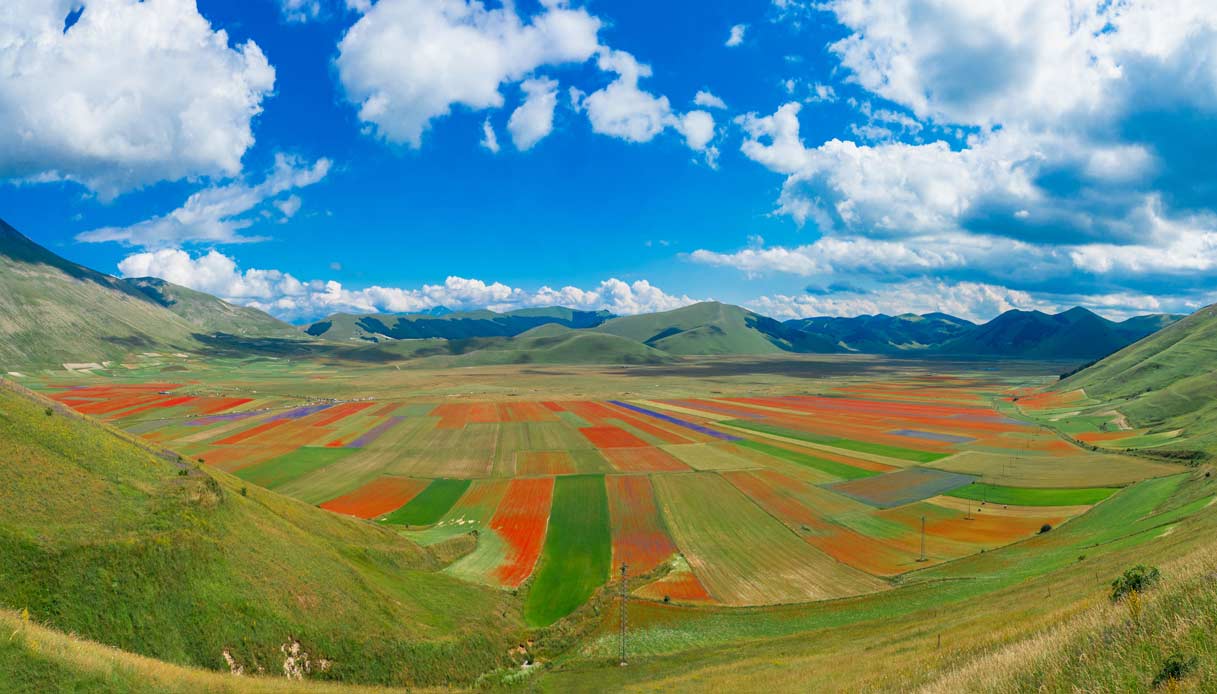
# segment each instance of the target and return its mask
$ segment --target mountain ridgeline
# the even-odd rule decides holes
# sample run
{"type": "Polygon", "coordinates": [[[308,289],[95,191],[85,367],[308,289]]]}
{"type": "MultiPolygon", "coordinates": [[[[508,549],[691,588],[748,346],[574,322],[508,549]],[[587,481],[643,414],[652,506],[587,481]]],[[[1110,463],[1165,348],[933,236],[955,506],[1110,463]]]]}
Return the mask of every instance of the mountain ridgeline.
{"type": "Polygon", "coordinates": [[[361,360],[421,360],[420,365],[446,366],[538,363],[657,364],[683,357],[713,355],[771,355],[789,353],[981,356],[1088,361],[1099,359],[1177,321],[1178,315],[1146,315],[1115,323],[1079,307],[1054,315],[1033,311],[1009,311],[981,325],[941,313],[813,318],[779,321],[730,304],[703,302],[663,312],[628,316],[558,307],[542,307],[503,312],[487,310],[454,312],[439,308],[420,314],[337,314],[299,329],[267,314],[155,278],[116,278],[67,261],[0,221],[0,367],[7,370],[116,362],[135,352],[160,351],[207,353],[221,343],[228,354],[247,345],[261,354],[324,354],[361,360]]]}
{"type": "MultiPolygon", "coordinates": [[[[848,318],[824,317],[779,321],[730,304],[703,302],[665,312],[614,317],[605,312],[584,312],[563,308],[529,309],[498,314],[487,310],[440,315],[397,315],[389,316],[337,314],[306,327],[306,333],[329,340],[377,342],[426,339],[466,340],[495,337],[514,338],[545,324],[585,333],[615,336],[650,348],[645,357],[723,355],[760,355],[785,353],[856,353],[898,355],[992,356],[1037,359],[1097,360],[1178,320],[1179,316],[1163,314],[1140,316],[1118,323],[1079,307],[1055,315],[1034,311],[1011,310],[986,323],[980,325],[942,313],[861,316],[848,318]]],[[[428,353],[428,347],[400,348],[407,353],[428,353]]],[[[516,352],[525,348],[522,344],[514,344],[516,352]]]]}
{"type": "Polygon", "coordinates": [[[503,313],[486,310],[463,312],[435,312],[415,314],[336,314],[307,326],[305,331],[308,335],[333,340],[359,340],[376,343],[388,339],[394,340],[435,338],[450,339],[463,339],[481,337],[512,337],[541,326],[553,324],[575,329],[590,328],[599,325],[613,316],[605,311],[582,311],[559,307],[524,309],[503,313]]]}

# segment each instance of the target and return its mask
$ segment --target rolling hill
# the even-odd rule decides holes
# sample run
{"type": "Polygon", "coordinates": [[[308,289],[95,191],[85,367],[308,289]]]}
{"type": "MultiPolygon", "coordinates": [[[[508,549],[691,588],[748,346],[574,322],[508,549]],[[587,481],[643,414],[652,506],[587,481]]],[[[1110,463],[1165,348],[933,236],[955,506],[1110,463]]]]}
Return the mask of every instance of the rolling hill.
{"type": "Polygon", "coordinates": [[[436,338],[451,339],[464,339],[482,337],[513,337],[538,326],[554,324],[576,329],[598,326],[613,315],[605,311],[583,311],[560,307],[543,307],[517,310],[503,313],[486,310],[479,311],[412,314],[335,314],[308,326],[305,330],[309,335],[329,340],[362,340],[371,341],[436,338]]]}
{"type": "Polygon", "coordinates": [[[842,350],[824,337],[791,329],[780,322],[736,306],[714,302],[703,302],[665,312],[613,318],[592,330],[627,338],[674,355],[753,355],[774,354],[786,351],[809,352],[837,352],[842,350]]]}
{"type": "Polygon", "coordinates": [[[480,366],[514,364],[583,364],[634,365],[659,364],[676,361],[672,355],[627,338],[584,330],[574,330],[558,324],[546,324],[513,337],[501,338],[474,338],[463,340],[437,340],[381,345],[380,349],[399,352],[404,356],[417,359],[414,365],[436,367],[480,366]]]}
{"type": "Polygon", "coordinates": [[[314,677],[396,685],[465,684],[503,661],[519,618],[506,593],[468,584],[438,571],[471,545],[471,537],[460,537],[447,544],[424,549],[386,529],[312,507],[156,449],[5,382],[0,382],[0,457],[9,462],[0,471],[0,608],[27,610],[37,623],[177,665],[228,671],[227,659],[251,673],[283,674],[286,648],[297,642],[311,660],[314,677]]]}
{"type": "Polygon", "coordinates": [[[883,314],[858,316],[850,318],[838,317],[817,317],[785,321],[786,326],[795,330],[813,334],[832,341],[847,350],[855,352],[885,354],[895,354],[926,349],[962,335],[976,327],[972,322],[942,313],[928,313],[923,315],[907,314],[892,316],[883,314]]]}
{"type": "Polygon", "coordinates": [[[1217,453],[1217,305],[1211,305],[1114,354],[1062,380],[1054,389],[1064,391],[1082,388],[1090,398],[1112,404],[1137,427],[1147,427],[1151,432],[1183,429],[1185,434],[1164,448],[1191,448],[1217,453]]]}
{"type": "Polygon", "coordinates": [[[0,220],[0,367],[6,370],[71,363],[97,363],[120,359],[132,352],[155,350],[189,351],[200,347],[194,336],[199,333],[232,332],[245,335],[298,335],[287,326],[259,311],[235,307],[218,299],[158,280],[124,280],[95,271],[64,259],[37,244],[0,220]]]}

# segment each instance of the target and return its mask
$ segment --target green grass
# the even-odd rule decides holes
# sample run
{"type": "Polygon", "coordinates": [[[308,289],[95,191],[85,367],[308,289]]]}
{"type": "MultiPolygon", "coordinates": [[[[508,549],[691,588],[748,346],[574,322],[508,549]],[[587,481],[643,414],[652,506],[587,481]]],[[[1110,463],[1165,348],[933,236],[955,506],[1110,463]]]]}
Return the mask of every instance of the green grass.
{"type": "Polygon", "coordinates": [[[817,434],[749,420],[727,420],[718,423],[736,428],[760,432],[814,443],[826,444],[839,440],[835,437],[817,434]]]}
{"type": "Polygon", "coordinates": [[[1119,488],[1104,487],[1082,488],[1036,488],[1003,486],[977,482],[950,492],[946,495],[961,498],[1001,504],[1027,506],[1057,506],[1092,505],[1104,500],[1119,490],[1119,488]]]}
{"type": "Polygon", "coordinates": [[[296,634],[310,653],[336,661],[332,675],[351,682],[408,685],[472,682],[479,674],[502,664],[517,619],[510,597],[498,591],[476,587],[437,572],[441,564],[432,553],[384,529],[316,509],[219,472],[177,467],[175,456],[161,456],[90,421],[62,413],[44,414],[46,404],[0,389],[0,608],[29,609],[35,620],[61,630],[175,664],[216,669],[224,667],[218,654],[227,646],[243,664],[282,662],[281,645],[296,634]]]}
{"type": "Polygon", "coordinates": [[[579,475],[556,478],[548,530],[540,562],[524,606],[524,615],[527,622],[534,626],[548,625],[572,612],[585,602],[598,587],[604,584],[610,572],[611,542],[607,495],[603,475],[579,475]]]}
{"type": "Polygon", "coordinates": [[[750,440],[740,440],[734,444],[764,453],[777,458],[809,467],[845,480],[856,479],[874,476],[880,473],[790,450],[764,443],[750,440]]]}
{"type": "Polygon", "coordinates": [[[445,515],[470,486],[472,480],[436,479],[414,498],[404,506],[391,513],[382,520],[386,523],[415,526],[433,525],[445,515]]]}
{"type": "Polygon", "coordinates": [[[341,460],[353,453],[354,449],[311,447],[304,447],[260,464],[238,470],[235,475],[240,478],[267,488],[272,489],[341,460]]]}
{"type": "Polygon", "coordinates": [[[834,439],[828,445],[838,448],[873,454],[915,462],[926,463],[949,457],[954,452],[931,452],[868,442],[858,441],[847,439],[834,439]]]}
{"type": "Polygon", "coordinates": [[[731,427],[764,433],[855,451],[922,463],[931,462],[947,457],[953,453],[930,452],[882,444],[854,440],[801,431],[748,420],[728,420],[719,423],[731,427]]]}
{"type": "Polygon", "coordinates": [[[1217,343],[1217,306],[1208,306],[1149,337],[1136,343],[1069,377],[1053,388],[1063,391],[1081,388],[1096,402],[1108,403],[1125,415],[1134,427],[1161,430],[1184,429],[1183,435],[1155,447],[1156,451],[1171,450],[1217,452],[1217,399],[1212,388],[1211,367],[1213,359],[1213,345],[1217,343]]]}

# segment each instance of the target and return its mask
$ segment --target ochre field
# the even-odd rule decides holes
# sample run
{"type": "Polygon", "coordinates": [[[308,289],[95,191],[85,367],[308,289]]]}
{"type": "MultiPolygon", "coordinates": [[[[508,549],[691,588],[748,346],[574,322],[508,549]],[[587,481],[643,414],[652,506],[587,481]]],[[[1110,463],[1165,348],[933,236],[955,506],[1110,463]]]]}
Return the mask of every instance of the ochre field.
{"type": "Polygon", "coordinates": [[[346,384],[327,396],[322,378],[304,395],[289,394],[267,382],[203,383],[190,379],[83,379],[39,384],[52,399],[245,480],[338,513],[388,526],[426,546],[460,535],[476,534],[476,547],[444,569],[454,576],[508,590],[528,588],[525,616],[530,625],[548,625],[576,610],[626,565],[634,596],[644,602],[736,607],[803,603],[886,591],[900,575],[1024,540],[1068,522],[1128,484],[1179,472],[1176,466],[1089,450],[1021,414],[1024,410],[1068,407],[1079,396],[1050,394],[1025,397],[1005,379],[914,374],[848,379],[815,394],[767,385],[758,392],[638,393],[583,398],[568,394],[457,395],[373,389],[365,396],[346,384]]]}

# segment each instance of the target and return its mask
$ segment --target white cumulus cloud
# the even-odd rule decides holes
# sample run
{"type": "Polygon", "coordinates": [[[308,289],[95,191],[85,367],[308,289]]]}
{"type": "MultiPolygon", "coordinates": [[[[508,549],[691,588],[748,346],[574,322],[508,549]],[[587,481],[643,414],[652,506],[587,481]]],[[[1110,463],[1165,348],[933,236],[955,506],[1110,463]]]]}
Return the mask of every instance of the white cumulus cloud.
{"type": "Polygon", "coordinates": [[[749,307],[760,313],[781,319],[803,318],[821,316],[840,316],[849,317],[861,315],[941,312],[977,322],[986,321],[1001,313],[1012,309],[1058,311],[1062,306],[1035,298],[1030,293],[990,284],[971,282],[950,283],[930,280],[920,280],[906,285],[880,288],[874,291],[846,291],[829,294],[775,295],[764,296],[749,303],[749,307]]]}
{"type": "Polygon", "coordinates": [[[689,296],[669,294],[645,280],[631,282],[610,278],[589,289],[567,286],[556,288],[545,286],[533,291],[483,280],[450,276],[443,283],[411,288],[373,286],[361,289],[348,289],[335,280],[301,281],[290,274],[277,270],[241,269],[233,258],[215,250],[195,256],[181,249],[161,249],[130,255],[120,262],[119,271],[123,277],[159,277],[170,282],[215,295],[237,304],[256,307],[286,320],[310,320],[336,312],[415,312],[442,306],[456,310],[484,308],[500,311],[531,307],[556,305],[585,310],[606,310],[623,315],[669,310],[695,302],[689,296]]]}
{"type": "Polygon", "coordinates": [[[159,181],[199,176],[232,176],[240,173],[242,157],[255,141],[250,124],[274,86],[275,70],[252,40],[233,47],[225,30],[213,28],[199,13],[193,0],[89,0],[6,0],[0,4],[0,156],[0,177],[21,180],[69,180],[79,182],[106,198],[159,181]],[[65,18],[83,6],[77,21],[65,32],[65,18]]]}
{"type": "Polygon", "coordinates": [[[127,245],[160,249],[190,243],[234,243],[261,240],[257,237],[244,236],[241,232],[256,224],[258,210],[266,211],[266,203],[279,210],[282,219],[291,218],[300,209],[301,201],[295,194],[283,195],[318,182],[327,175],[332,162],[323,158],[310,164],[295,157],[280,154],[276,156],[275,165],[262,181],[256,184],[240,181],[207,187],[194,193],[178,208],[168,213],[125,227],[108,227],[87,231],[77,235],[77,241],[96,243],[103,242],[117,242],[127,245]]]}
{"type": "Polygon", "coordinates": [[[525,81],[520,85],[526,96],[525,101],[511,114],[507,127],[516,148],[522,151],[527,150],[553,131],[554,112],[557,102],[557,81],[546,78],[538,78],[525,81]]]}
{"type": "Polygon", "coordinates": [[[650,66],[639,63],[633,55],[623,51],[605,49],[599,54],[598,65],[602,71],[617,74],[616,79],[605,87],[582,98],[578,106],[585,110],[594,131],[634,142],[648,142],[670,127],[682,134],[688,147],[697,151],[706,151],[709,160],[716,152],[711,152],[708,146],[714,135],[714,117],[706,111],[694,111],[684,114],[674,113],[667,96],[657,96],[640,88],[639,80],[652,74],[650,66]]]}
{"type": "Polygon", "coordinates": [[[730,27],[728,38],[725,43],[726,46],[731,47],[742,45],[747,27],[745,24],[737,24],[730,27]]]}
{"type": "Polygon", "coordinates": [[[726,103],[719,97],[707,90],[701,90],[696,93],[694,100],[695,105],[706,108],[723,109],[727,108],[726,103]]]}
{"type": "Polygon", "coordinates": [[[370,7],[341,40],[336,61],[338,75],[348,99],[357,106],[360,120],[385,139],[418,147],[431,120],[448,114],[456,104],[476,110],[502,107],[504,99],[500,89],[502,84],[517,82],[540,67],[585,62],[600,48],[597,36],[602,22],[582,9],[573,9],[558,1],[546,3],[542,12],[526,20],[518,16],[512,3],[500,8],[488,8],[481,3],[462,0],[381,0],[370,7]]]}

